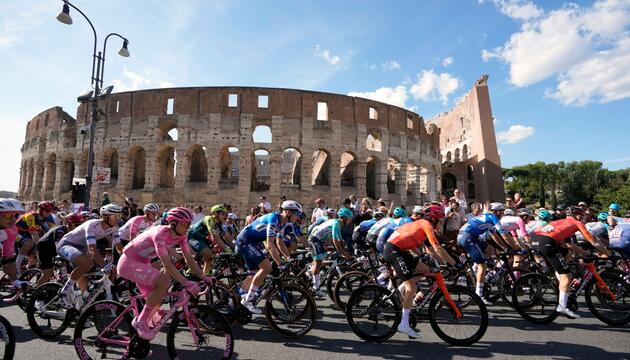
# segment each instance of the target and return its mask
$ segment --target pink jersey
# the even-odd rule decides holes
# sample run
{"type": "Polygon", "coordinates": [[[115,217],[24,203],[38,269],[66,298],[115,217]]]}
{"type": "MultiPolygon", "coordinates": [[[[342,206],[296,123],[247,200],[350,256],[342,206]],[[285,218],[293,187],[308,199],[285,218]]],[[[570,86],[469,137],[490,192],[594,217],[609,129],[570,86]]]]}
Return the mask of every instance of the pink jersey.
{"type": "Polygon", "coordinates": [[[509,216],[503,216],[500,220],[502,229],[504,233],[510,232],[513,236],[517,238],[521,237],[521,238],[527,235],[526,227],[524,222],[521,217],[516,216],[512,216],[508,215],[509,216]]]}
{"type": "Polygon", "coordinates": [[[149,262],[154,258],[158,256],[162,256],[168,254],[167,247],[173,247],[178,244],[184,254],[190,253],[190,249],[187,240],[187,235],[177,236],[172,236],[170,226],[166,225],[159,225],[150,228],[146,231],[139,235],[134,239],[124,248],[123,253],[133,259],[138,261],[149,262]]]}
{"type": "Polygon", "coordinates": [[[128,220],[120,229],[120,238],[123,240],[128,241],[133,239],[139,234],[145,231],[145,230],[153,225],[153,221],[147,220],[144,215],[138,215],[128,220]]]}
{"type": "Polygon", "coordinates": [[[16,225],[4,229],[0,229],[0,242],[2,245],[2,257],[8,258],[15,256],[15,251],[14,246],[18,233],[18,229],[16,225]]]}

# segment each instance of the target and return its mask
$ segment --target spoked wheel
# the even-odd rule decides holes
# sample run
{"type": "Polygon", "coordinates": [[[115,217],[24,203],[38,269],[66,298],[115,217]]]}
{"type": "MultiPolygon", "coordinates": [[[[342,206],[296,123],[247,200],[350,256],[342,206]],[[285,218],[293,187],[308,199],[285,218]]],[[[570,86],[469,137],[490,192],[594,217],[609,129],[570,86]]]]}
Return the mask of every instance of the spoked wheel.
{"type": "Polygon", "coordinates": [[[8,275],[5,272],[0,279],[0,299],[4,301],[5,300],[13,298],[15,295],[17,290],[13,285],[12,281],[10,280],[8,275]]]}
{"type": "Polygon", "coordinates": [[[355,271],[357,270],[348,265],[339,266],[339,271],[336,269],[332,269],[325,282],[327,294],[330,300],[334,302],[335,301],[334,296],[334,288],[338,280],[342,275],[351,271],[355,271]]]}
{"type": "Polygon", "coordinates": [[[75,311],[72,309],[69,310],[64,307],[58,294],[63,285],[55,282],[50,282],[42,285],[33,291],[28,303],[26,311],[28,323],[33,331],[40,337],[49,339],[54,338],[61,334],[70,324],[74,316],[75,311]]]}
{"type": "Polygon", "coordinates": [[[233,325],[237,321],[238,317],[237,310],[239,306],[239,300],[237,296],[225,283],[219,281],[198,301],[207,305],[218,311],[233,325]]]}
{"type": "Polygon", "coordinates": [[[488,326],[488,313],[486,308],[480,297],[468,288],[460,286],[453,286],[448,289],[451,298],[461,313],[461,317],[458,318],[454,310],[441,292],[435,295],[431,300],[429,307],[429,318],[431,326],[435,333],[443,340],[452,345],[459,346],[468,346],[477,342],[484,336],[488,326]]]}
{"type": "Polygon", "coordinates": [[[317,309],[315,301],[304,288],[292,285],[284,284],[274,287],[267,296],[265,308],[265,315],[271,328],[279,334],[286,337],[295,338],[301,337],[308,333],[313,327],[316,319],[317,309]]]}
{"type": "Polygon", "coordinates": [[[398,297],[393,295],[388,289],[379,285],[369,284],[361,287],[354,291],[347,302],[346,309],[346,315],[349,325],[355,334],[364,340],[380,342],[384,341],[392,337],[396,332],[402,316],[402,306],[398,297]]]}
{"type": "Polygon", "coordinates": [[[334,297],[334,301],[338,308],[345,312],[345,308],[348,300],[354,290],[365,284],[370,278],[366,273],[359,271],[352,271],[342,275],[338,280],[335,285],[333,292],[334,297]]]}
{"type": "Polygon", "coordinates": [[[183,312],[177,313],[171,322],[167,336],[167,348],[170,359],[230,359],[232,355],[234,347],[234,340],[231,327],[226,318],[217,311],[205,305],[198,305],[189,307],[191,314],[196,322],[194,327],[195,332],[194,337],[187,323],[186,317],[183,312]]]}
{"type": "Polygon", "coordinates": [[[0,342],[3,342],[0,345],[0,359],[5,360],[12,360],[14,356],[15,350],[15,343],[16,345],[15,335],[13,331],[13,327],[7,319],[1,316],[0,317],[0,342]]]}
{"type": "Polygon", "coordinates": [[[21,292],[20,296],[17,299],[17,304],[22,310],[26,310],[29,300],[34,290],[36,284],[42,276],[42,271],[38,269],[29,269],[20,275],[19,280],[28,282],[28,285],[26,291],[21,292]]]}
{"type": "Polygon", "coordinates": [[[135,332],[131,325],[132,315],[128,312],[118,320],[116,320],[119,315],[125,311],[125,306],[120,303],[109,300],[105,300],[94,303],[85,309],[77,321],[74,332],[74,347],[80,359],[90,360],[91,359],[120,359],[127,358],[129,343],[135,332]]]}
{"type": "Polygon", "coordinates": [[[510,270],[503,273],[501,277],[497,281],[497,290],[502,300],[510,307],[514,308],[514,305],[512,296],[514,283],[522,276],[528,273],[529,271],[525,269],[521,268],[511,268],[510,270]]]}
{"type": "Polygon", "coordinates": [[[624,279],[625,273],[617,269],[608,269],[599,274],[606,284],[614,297],[614,301],[610,293],[599,285],[594,279],[586,286],[585,295],[586,304],[594,315],[601,321],[607,324],[617,326],[624,325],[630,322],[630,286],[624,279]]]}
{"type": "Polygon", "coordinates": [[[512,295],[514,307],[523,318],[533,323],[543,324],[552,322],[557,318],[558,314],[555,310],[558,303],[557,285],[552,279],[545,275],[537,273],[531,273],[522,276],[515,282],[512,295]]]}

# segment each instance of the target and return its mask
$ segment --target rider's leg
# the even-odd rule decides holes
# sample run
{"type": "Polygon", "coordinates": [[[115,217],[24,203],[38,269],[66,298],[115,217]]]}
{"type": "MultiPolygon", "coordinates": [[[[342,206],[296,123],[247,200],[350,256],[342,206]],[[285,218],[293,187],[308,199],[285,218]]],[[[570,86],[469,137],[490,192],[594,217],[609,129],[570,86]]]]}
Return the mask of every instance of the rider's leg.
{"type": "Polygon", "coordinates": [[[170,276],[164,273],[160,273],[154,280],[152,285],[152,289],[148,291],[148,294],[144,294],[147,301],[146,304],[141,312],[138,316],[138,322],[147,323],[155,314],[159,309],[162,302],[162,299],[167,292],[169,287],[171,284],[171,280],[170,276]]]}
{"type": "Polygon", "coordinates": [[[268,259],[264,259],[259,265],[259,269],[252,279],[252,284],[250,287],[246,296],[246,301],[253,301],[257,291],[263,283],[268,274],[272,272],[272,264],[268,259]]]}
{"type": "Polygon", "coordinates": [[[203,269],[204,273],[209,275],[212,271],[213,265],[214,256],[211,250],[207,247],[202,250],[201,249],[200,255],[203,257],[204,265],[203,269]]]}
{"type": "Polygon", "coordinates": [[[323,261],[320,259],[313,261],[311,269],[311,272],[313,276],[313,288],[315,289],[319,289],[321,284],[320,274],[322,266],[323,266],[323,261]]]}
{"type": "Polygon", "coordinates": [[[90,254],[81,254],[74,259],[73,263],[75,267],[71,273],[70,278],[75,281],[78,287],[81,291],[83,293],[87,292],[88,288],[88,279],[82,275],[86,274],[90,270],[93,265],[93,261],[90,254]]]}
{"type": "Polygon", "coordinates": [[[34,245],[34,241],[31,239],[25,239],[22,243],[17,256],[16,263],[16,268],[19,272],[23,261],[28,258],[28,253],[30,252],[34,245]]]}

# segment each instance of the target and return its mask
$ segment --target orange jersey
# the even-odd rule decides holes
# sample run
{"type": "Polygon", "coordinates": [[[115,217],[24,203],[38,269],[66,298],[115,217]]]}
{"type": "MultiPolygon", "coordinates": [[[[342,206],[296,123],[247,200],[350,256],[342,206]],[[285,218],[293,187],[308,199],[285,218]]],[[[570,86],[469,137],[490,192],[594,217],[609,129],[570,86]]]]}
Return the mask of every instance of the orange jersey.
{"type": "Polygon", "coordinates": [[[583,223],[569,216],[568,218],[550,222],[547,225],[535,230],[533,234],[547,236],[552,238],[559,243],[563,242],[577,231],[581,232],[588,241],[593,241],[592,236],[583,223]]]}
{"type": "Polygon", "coordinates": [[[389,242],[402,250],[410,250],[419,247],[428,238],[431,244],[438,245],[439,243],[434,233],[434,229],[431,223],[426,220],[423,219],[402,225],[396,229],[389,239],[389,242]]]}

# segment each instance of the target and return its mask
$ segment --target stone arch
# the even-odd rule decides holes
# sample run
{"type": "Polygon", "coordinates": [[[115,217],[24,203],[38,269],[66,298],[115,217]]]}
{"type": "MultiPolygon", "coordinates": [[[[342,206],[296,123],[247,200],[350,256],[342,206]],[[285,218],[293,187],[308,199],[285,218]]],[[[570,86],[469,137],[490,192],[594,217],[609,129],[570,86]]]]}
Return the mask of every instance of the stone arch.
{"type": "Polygon", "coordinates": [[[269,151],[263,148],[261,148],[252,152],[252,160],[251,183],[250,191],[261,192],[267,191],[270,189],[271,181],[271,155],[269,151]]]}
{"type": "Polygon", "coordinates": [[[454,175],[450,173],[446,173],[442,175],[442,194],[446,196],[446,197],[450,197],[454,194],[453,193],[457,186],[457,181],[455,175],[454,175]]]}
{"type": "Polygon", "coordinates": [[[410,201],[411,200],[415,202],[416,197],[418,193],[418,168],[413,161],[408,161],[407,166],[406,177],[405,181],[406,191],[408,198],[411,197],[410,201]]]}
{"type": "Polygon", "coordinates": [[[322,185],[326,186],[330,186],[330,177],[331,157],[328,151],[324,149],[319,149],[314,151],[313,156],[313,163],[312,170],[311,185],[315,186],[322,185]]]}
{"type": "Polygon", "coordinates": [[[281,168],[281,176],[282,178],[281,183],[285,185],[301,185],[302,154],[297,148],[290,147],[285,149],[283,153],[281,168]]]}
{"type": "Polygon", "coordinates": [[[366,149],[372,151],[381,152],[382,150],[382,143],[380,138],[380,134],[377,132],[371,132],[367,134],[366,143],[366,149]]]}
{"type": "Polygon", "coordinates": [[[272,131],[270,126],[264,125],[257,125],[252,133],[252,141],[255,143],[272,143],[272,131]]]}
{"type": "Polygon", "coordinates": [[[35,181],[35,189],[38,190],[42,190],[43,188],[43,184],[45,167],[45,163],[43,159],[39,158],[36,162],[36,166],[35,181]]]}
{"type": "Polygon", "coordinates": [[[357,156],[353,153],[347,151],[342,154],[341,158],[340,169],[340,182],[341,186],[353,187],[357,187],[358,165],[357,156]]]}
{"type": "Polygon", "coordinates": [[[145,187],[146,177],[146,152],[143,147],[136,146],[129,150],[129,159],[128,163],[131,168],[131,189],[142,189],[145,187]]]}
{"type": "Polygon", "coordinates": [[[468,165],[466,169],[467,175],[467,180],[472,181],[474,180],[474,169],[473,165],[468,165]]]}
{"type": "Polygon", "coordinates": [[[208,165],[205,148],[206,147],[196,144],[191,146],[188,150],[186,154],[189,170],[189,182],[196,183],[207,183],[208,165]]]}
{"type": "Polygon", "coordinates": [[[219,182],[224,185],[237,184],[239,179],[240,169],[240,150],[237,148],[229,145],[223,147],[220,151],[220,177],[219,182]]]}
{"type": "Polygon", "coordinates": [[[27,180],[26,189],[28,190],[32,189],[33,185],[34,173],[35,169],[34,164],[34,160],[35,159],[31,158],[28,160],[27,171],[27,180]]]}
{"type": "Polygon", "coordinates": [[[49,191],[54,189],[56,178],[56,169],[57,157],[55,153],[51,153],[48,157],[46,161],[46,175],[45,177],[46,181],[44,185],[44,190],[49,191]]]}
{"type": "Polygon", "coordinates": [[[378,165],[380,161],[377,157],[373,156],[369,156],[367,160],[366,169],[366,192],[367,196],[373,199],[378,199],[379,193],[378,195],[377,180],[377,173],[378,165]]]}
{"type": "Polygon", "coordinates": [[[452,160],[452,156],[450,151],[448,151],[446,155],[446,161],[449,162],[452,160]]]}
{"type": "Polygon", "coordinates": [[[460,161],[460,149],[458,148],[456,148],[454,152],[454,160],[455,162],[460,161]]]}
{"type": "Polygon", "coordinates": [[[158,187],[165,188],[174,188],[175,182],[176,154],[175,149],[170,146],[163,146],[158,152],[158,172],[159,176],[158,187]]]}
{"type": "Polygon", "coordinates": [[[387,189],[389,194],[397,194],[396,184],[396,180],[400,177],[400,163],[396,158],[390,157],[387,163],[387,189]]]}
{"type": "Polygon", "coordinates": [[[72,189],[72,180],[74,175],[75,169],[75,161],[73,154],[69,153],[66,153],[63,158],[62,168],[61,168],[59,181],[60,181],[61,192],[66,192],[72,189]]]}
{"type": "Polygon", "coordinates": [[[110,168],[110,184],[114,184],[118,181],[119,173],[119,162],[118,151],[114,148],[110,148],[105,151],[103,162],[106,167],[110,168]]]}
{"type": "Polygon", "coordinates": [[[159,139],[163,141],[178,141],[179,133],[177,120],[172,117],[165,117],[160,119],[156,131],[159,139]]]}
{"type": "Polygon", "coordinates": [[[463,145],[462,150],[462,160],[467,160],[468,158],[468,147],[467,145],[463,145]]]}

